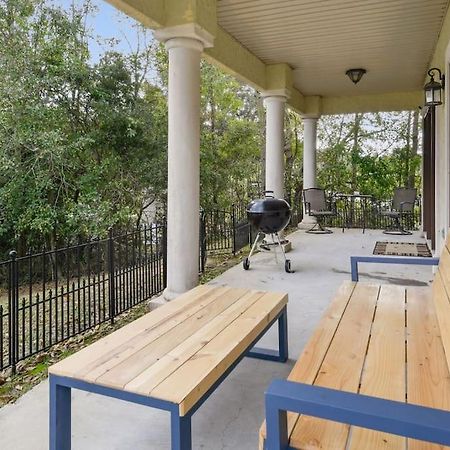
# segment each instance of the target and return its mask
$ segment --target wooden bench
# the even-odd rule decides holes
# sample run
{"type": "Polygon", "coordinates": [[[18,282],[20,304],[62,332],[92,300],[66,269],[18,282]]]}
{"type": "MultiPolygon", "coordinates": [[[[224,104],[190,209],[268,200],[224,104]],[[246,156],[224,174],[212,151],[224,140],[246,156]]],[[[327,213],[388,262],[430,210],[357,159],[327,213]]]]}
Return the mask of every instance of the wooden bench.
{"type": "Polygon", "coordinates": [[[244,356],[248,356],[285,362],[288,356],[286,294],[222,287],[200,286],[170,302],[160,307],[53,366],[49,370],[50,396],[50,450],[67,450],[71,448],[71,387],[169,411],[171,416],[172,450],[191,450],[191,418],[194,413],[244,356]],[[278,324],[279,347],[277,351],[256,349],[252,347],[276,320],[278,324]]]}
{"type": "MultiPolygon", "coordinates": [[[[287,380],[275,380],[266,392],[266,422],[260,429],[260,447],[269,450],[293,449],[374,450],[425,450],[448,448],[442,445],[450,445],[450,242],[448,241],[440,259],[437,273],[431,287],[409,288],[399,286],[346,282],[341,286],[287,380]]],[[[352,259],[353,279],[358,279],[357,262],[386,263],[389,258],[363,257],[352,259]]],[[[430,264],[431,258],[423,258],[415,263],[430,264]]]]}

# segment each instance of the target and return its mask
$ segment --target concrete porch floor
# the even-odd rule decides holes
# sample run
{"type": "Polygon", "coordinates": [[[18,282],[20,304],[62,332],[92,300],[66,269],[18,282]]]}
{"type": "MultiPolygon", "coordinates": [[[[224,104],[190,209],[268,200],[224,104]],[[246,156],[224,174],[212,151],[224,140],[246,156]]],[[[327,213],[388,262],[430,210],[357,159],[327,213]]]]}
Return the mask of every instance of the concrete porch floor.
{"type": "MultiPolygon", "coordinates": [[[[361,230],[335,230],[333,235],[310,235],[298,230],[289,236],[294,248],[289,254],[295,274],[286,274],[281,260],[276,265],[272,255],[260,253],[253,258],[251,269],[245,273],[241,265],[234,267],[215,279],[210,283],[267,290],[289,292],[288,315],[289,327],[290,361],[285,364],[249,359],[244,359],[193,417],[193,448],[212,450],[238,450],[257,449],[259,428],[264,416],[263,394],[272,379],[286,377],[336,290],[341,281],[350,279],[350,255],[370,255],[377,240],[415,242],[424,242],[419,236],[386,236],[379,231],[367,230],[363,235],[361,230]]],[[[170,449],[169,413],[73,390],[72,417],[72,449],[77,450],[145,450],[159,450],[170,449]]],[[[21,398],[17,403],[0,409],[0,450],[43,450],[48,448],[48,382],[43,382],[21,398]]],[[[361,281],[415,285],[425,285],[432,279],[432,269],[428,267],[372,265],[361,265],[362,274],[361,281]]],[[[276,344],[276,329],[272,329],[260,343],[273,348],[276,344]]]]}

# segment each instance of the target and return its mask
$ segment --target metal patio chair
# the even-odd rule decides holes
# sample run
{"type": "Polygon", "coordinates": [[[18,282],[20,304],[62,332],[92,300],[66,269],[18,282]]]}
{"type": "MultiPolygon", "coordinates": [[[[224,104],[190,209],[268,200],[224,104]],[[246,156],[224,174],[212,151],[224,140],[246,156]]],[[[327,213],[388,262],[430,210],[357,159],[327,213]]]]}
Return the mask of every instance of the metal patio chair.
{"type": "Polygon", "coordinates": [[[303,200],[305,207],[305,213],[316,218],[317,222],[312,228],[306,231],[307,233],[318,234],[328,234],[333,233],[332,231],[323,227],[323,221],[324,219],[338,216],[334,202],[327,202],[324,190],[319,188],[310,188],[303,190],[303,200]]]}
{"type": "Polygon", "coordinates": [[[411,218],[414,212],[414,207],[417,195],[417,189],[411,188],[400,187],[395,189],[391,207],[389,210],[382,210],[381,215],[390,219],[391,219],[392,226],[386,229],[382,233],[394,235],[411,235],[412,233],[404,228],[405,219],[411,218]]]}

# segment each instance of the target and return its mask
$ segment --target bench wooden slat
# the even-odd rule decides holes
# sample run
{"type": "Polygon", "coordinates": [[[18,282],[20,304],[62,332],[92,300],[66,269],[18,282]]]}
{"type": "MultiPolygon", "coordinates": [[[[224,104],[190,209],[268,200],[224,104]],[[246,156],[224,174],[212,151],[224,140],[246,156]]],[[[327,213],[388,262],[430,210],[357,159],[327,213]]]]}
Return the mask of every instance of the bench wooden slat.
{"type": "MultiPolygon", "coordinates": [[[[379,291],[379,286],[367,284],[357,284],[329,348],[314,384],[326,387],[338,389],[350,392],[357,392],[363,367],[375,307],[379,291]]],[[[291,435],[290,445],[296,448],[307,449],[316,447],[320,444],[319,448],[328,449],[343,449],[346,445],[349,429],[347,425],[304,416],[301,416],[297,422],[291,435]]]]}
{"type": "Polygon", "coordinates": [[[95,366],[100,359],[104,359],[105,355],[112,351],[118,346],[126,343],[135,336],[160,324],[168,320],[168,318],[173,317],[203,300],[208,296],[212,295],[217,288],[213,286],[202,285],[186,293],[164,306],[164,309],[159,308],[144,316],[134,321],[126,326],[103,338],[49,368],[49,373],[62,376],[77,378],[75,375],[86,367],[95,366]]]}
{"type": "Polygon", "coordinates": [[[205,326],[172,350],[158,360],[156,363],[149,367],[125,386],[125,390],[140,394],[149,395],[151,391],[196,353],[202,349],[207,344],[238,317],[244,313],[248,308],[262,297],[264,293],[251,291],[241,298],[211,321],[205,326]]]}
{"type": "Polygon", "coordinates": [[[441,257],[438,271],[435,276],[433,283],[433,299],[441,332],[442,340],[444,347],[448,367],[450,368],[450,303],[449,299],[450,295],[450,255],[447,245],[443,251],[441,257]]]}
{"type": "Polygon", "coordinates": [[[251,344],[264,329],[270,321],[274,319],[287,303],[287,296],[275,293],[265,293],[263,297],[246,311],[180,367],[151,392],[152,397],[165,399],[180,404],[180,415],[185,415],[232,364],[245,348],[251,344]]]}
{"type": "Polygon", "coordinates": [[[214,301],[206,303],[205,306],[176,325],[160,335],[156,339],[147,341],[145,346],[143,342],[139,342],[139,347],[132,353],[132,348],[128,352],[128,348],[110,364],[101,366],[102,367],[88,375],[98,384],[118,389],[122,389],[127,384],[148,368],[155,364],[158,360],[185,341],[209,322],[223,312],[246,294],[247,290],[243,289],[232,289],[234,290],[224,292],[216,297],[214,301]],[[95,376],[101,372],[104,372],[99,376],[95,376]],[[104,370],[106,366],[109,370],[104,370]],[[111,364],[115,364],[112,368],[111,364]]]}
{"type": "MultiPolygon", "coordinates": [[[[340,286],[333,300],[319,322],[301,355],[292,370],[288,378],[291,381],[300,381],[312,384],[316,378],[319,370],[322,364],[330,344],[355,287],[356,283],[352,282],[344,282],[340,286]]],[[[290,436],[299,416],[300,415],[293,413],[288,413],[288,432],[290,436]]],[[[263,445],[266,435],[265,420],[260,429],[259,448],[263,450],[263,445]]]]}
{"type": "MultiPolygon", "coordinates": [[[[406,357],[405,340],[406,336],[405,311],[405,288],[397,286],[383,285],[381,288],[374,319],[359,391],[362,394],[398,401],[406,401],[406,357]]],[[[406,446],[406,439],[402,437],[361,428],[353,427],[350,434],[351,438],[348,449],[353,450],[403,450],[406,446]]]]}
{"type": "MultiPolygon", "coordinates": [[[[446,361],[439,327],[434,306],[430,298],[431,293],[429,289],[412,289],[408,291],[407,304],[407,361],[408,379],[407,388],[408,402],[446,410],[450,410],[450,374],[446,361]]],[[[408,450],[433,450],[449,448],[409,439],[408,450]]],[[[440,284],[439,277],[435,281],[440,284]]]]}
{"type": "Polygon", "coordinates": [[[180,415],[185,415],[229,368],[284,309],[288,300],[287,294],[212,286],[198,288],[155,310],[134,323],[127,325],[114,333],[50,368],[50,373],[117,389],[140,393],[179,404],[180,415]]]}
{"type": "MultiPolygon", "coordinates": [[[[187,320],[205,311],[212,316],[213,311],[205,309],[208,305],[214,304],[218,299],[228,295],[232,291],[228,288],[221,287],[203,296],[200,302],[196,302],[172,315],[167,316],[157,323],[150,327],[136,334],[131,334],[129,338],[123,343],[112,348],[102,356],[92,363],[80,368],[74,375],[75,378],[79,378],[91,382],[96,382],[104,374],[121,362],[124,361],[140,350],[153,343],[159,338],[165,335],[171,330],[177,330],[187,320]]],[[[243,289],[238,292],[241,296],[246,291],[243,289]]]]}

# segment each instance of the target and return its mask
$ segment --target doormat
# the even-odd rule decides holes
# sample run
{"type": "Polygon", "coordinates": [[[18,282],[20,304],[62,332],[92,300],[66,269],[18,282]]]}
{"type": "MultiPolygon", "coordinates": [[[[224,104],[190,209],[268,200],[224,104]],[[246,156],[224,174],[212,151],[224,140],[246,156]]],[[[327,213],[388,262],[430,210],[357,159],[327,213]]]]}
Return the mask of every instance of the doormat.
{"type": "Polygon", "coordinates": [[[375,255],[390,255],[401,256],[424,257],[432,257],[432,254],[426,243],[417,243],[395,242],[385,242],[377,241],[373,253],[375,255]]]}

